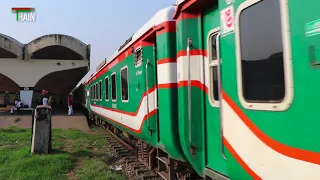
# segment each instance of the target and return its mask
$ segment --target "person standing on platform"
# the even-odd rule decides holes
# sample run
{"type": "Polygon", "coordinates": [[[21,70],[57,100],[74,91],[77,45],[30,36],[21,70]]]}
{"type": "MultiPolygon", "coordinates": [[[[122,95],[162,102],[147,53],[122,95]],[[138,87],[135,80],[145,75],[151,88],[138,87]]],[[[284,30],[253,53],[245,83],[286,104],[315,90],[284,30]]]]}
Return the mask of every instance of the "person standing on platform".
{"type": "Polygon", "coordinates": [[[22,108],[22,104],[21,99],[18,99],[16,106],[17,110],[17,114],[20,114],[20,108],[22,108]]]}
{"type": "Polygon", "coordinates": [[[43,89],[41,93],[43,96],[42,101],[42,105],[48,105],[48,101],[47,94],[48,96],[48,91],[44,90],[43,89]]]}
{"type": "Polygon", "coordinates": [[[45,95],[42,100],[42,104],[44,105],[48,105],[48,98],[45,96],[47,95],[45,95]]]}
{"type": "Polygon", "coordinates": [[[72,102],[73,104],[72,100],[72,96],[73,95],[69,94],[68,98],[67,102],[68,100],[68,114],[69,116],[73,114],[73,111],[72,102]]]}

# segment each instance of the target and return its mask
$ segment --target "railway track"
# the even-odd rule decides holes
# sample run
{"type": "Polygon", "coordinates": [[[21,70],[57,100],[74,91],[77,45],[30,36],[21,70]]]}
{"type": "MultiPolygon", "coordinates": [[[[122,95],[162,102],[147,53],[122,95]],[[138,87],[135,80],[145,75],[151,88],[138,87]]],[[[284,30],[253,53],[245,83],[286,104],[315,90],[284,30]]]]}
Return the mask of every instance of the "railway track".
{"type": "Polygon", "coordinates": [[[106,130],[107,132],[106,137],[106,141],[107,139],[109,149],[107,153],[108,153],[110,158],[107,161],[108,164],[113,164],[114,167],[121,167],[121,170],[124,175],[129,179],[136,180],[158,180],[162,179],[155,172],[155,171],[147,167],[143,161],[143,159],[139,159],[137,148],[131,145],[124,140],[119,137],[113,132],[107,128],[102,125],[106,130]]]}
{"type": "Polygon", "coordinates": [[[123,131],[123,132],[117,128],[97,117],[89,116],[89,125],[100,126],[105,129],[107,133],[105,137],[107,141],[107,145],[109,148],[107,152],[109,157],[105,160],[109,164],[113,164],[111,168],[117,170],[121,169],[122,173],[130,180],[199,180],[203,180],[203,178],[199,177],[194,171],[190,171],[188,164],[181,163],[172,159],[165,155],[165,153],[132,136],[123,131]]]}

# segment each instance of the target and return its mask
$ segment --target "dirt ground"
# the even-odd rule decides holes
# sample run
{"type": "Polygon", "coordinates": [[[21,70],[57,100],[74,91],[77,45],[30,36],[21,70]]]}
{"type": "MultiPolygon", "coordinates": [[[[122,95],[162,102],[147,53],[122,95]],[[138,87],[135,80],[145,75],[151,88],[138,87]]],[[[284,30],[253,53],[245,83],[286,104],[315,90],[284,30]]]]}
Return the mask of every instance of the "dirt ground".
{"type": "MultiPolygon", "coordinates": [[[[52,128],[61,128],[66,129],[73,128],[82,130],[86,131],[90,129],[89,128],[86,117],[83,114],[79,113],[75,113],[75,115],[71,116],[62,115],[62,114],[53,115],[52,118],[52,128]]],[[[5,113],[5,114],[0,112],[0,128],[7,128],[14,125],[18,127],[25,128],[31,128],[32,124],[32,119],[31,115],[22,115],[20,116],[16,115],[12,115],[5,113]]]]}

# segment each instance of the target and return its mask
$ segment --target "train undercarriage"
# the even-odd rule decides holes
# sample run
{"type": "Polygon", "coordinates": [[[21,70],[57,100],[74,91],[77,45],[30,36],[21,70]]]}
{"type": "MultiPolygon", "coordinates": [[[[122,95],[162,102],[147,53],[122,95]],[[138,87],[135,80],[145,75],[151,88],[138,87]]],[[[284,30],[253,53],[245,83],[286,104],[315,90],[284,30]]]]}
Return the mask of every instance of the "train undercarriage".
{"type": "MultiPolygon", "coordinates": [[[[100,126],[106,129],[115,138],[128,150],[130,150],[133,155],[137,160],[151,171],[155,173],[156,176],[161,177],[161,179],[170,180],[186,180],[193,179],[191,180],[203,179],[196,174],[192,169],[189,163],[173,160],[175,159],[170,158],[166,152],[160,148],[155,148],[135,137],[126,132],[125,132],[110,124],[94,114],[88,113],[88,118],[91,122],[92,125],[100,126]]],[[[149,176],[149,179],[155,179],[151,177],[153,176],[149,176]]],[[[148,179],[147,177],[143,179],[148,179]]]]}

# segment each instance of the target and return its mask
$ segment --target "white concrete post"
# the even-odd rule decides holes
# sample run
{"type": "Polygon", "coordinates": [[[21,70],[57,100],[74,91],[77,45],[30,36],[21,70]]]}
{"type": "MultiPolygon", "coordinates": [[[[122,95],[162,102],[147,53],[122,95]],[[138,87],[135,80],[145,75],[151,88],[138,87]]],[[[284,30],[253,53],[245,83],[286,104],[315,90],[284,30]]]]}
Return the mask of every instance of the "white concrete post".
{"type": "Polygon", "coordinates": [[[52,129],[51,116],[52,118],[51,111],[51,107],[49,106],[45,106],[41,105],[36,107],[36,108],[33,112],[32,136],[31,147],[31,153],[40,154],[45,153],[43,154],[48,154],[51,152],[52,148],[52,129]]]}

